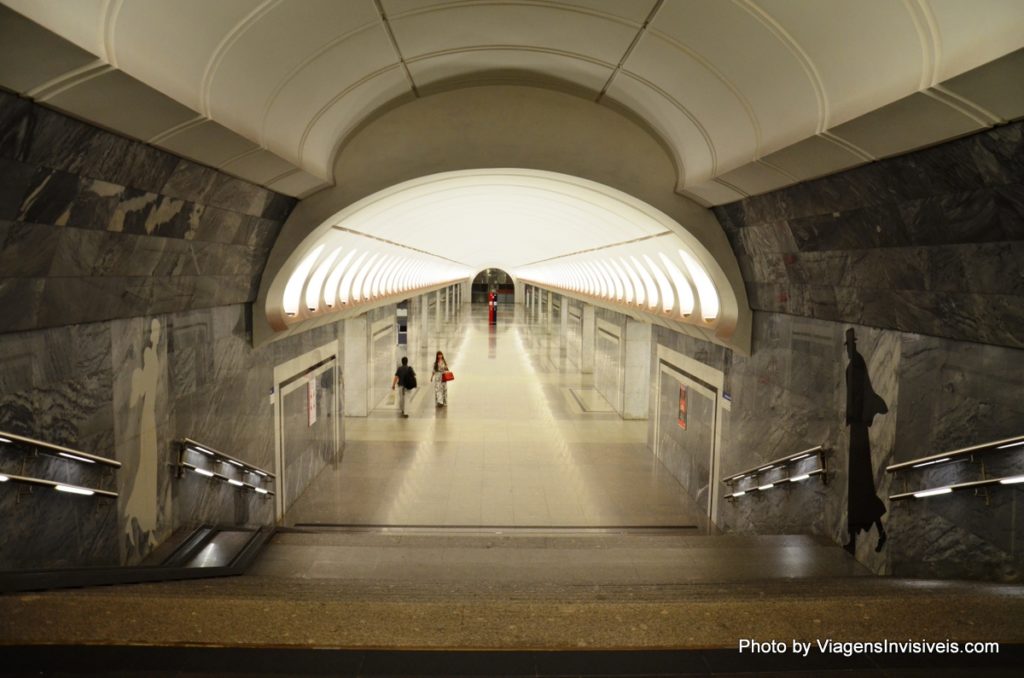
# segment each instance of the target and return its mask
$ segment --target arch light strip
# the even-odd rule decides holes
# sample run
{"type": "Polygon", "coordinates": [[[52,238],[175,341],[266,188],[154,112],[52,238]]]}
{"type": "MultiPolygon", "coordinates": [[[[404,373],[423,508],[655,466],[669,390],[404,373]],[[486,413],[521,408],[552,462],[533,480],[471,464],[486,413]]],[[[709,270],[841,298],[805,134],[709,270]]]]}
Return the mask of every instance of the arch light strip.
{"type": "Polygon", "coordinates": [[[610,300],[615,299],[616,293],[614,276],[610,274],[602,259],[595,259],[594,264],[602,276],[607,282],[607,293],[605,294],[605,298],[610,300]]]}
{"type": "Polygon", "coordinates": [[[362,264],[371,253],[364,250],[347,270],[342,279],[338,292],[338,300],[340,304],[348,304],[352,302],[351,290],[353,281],[359,270],[362,264]]]}
{"type": "Polygon", "coordinates": [[[642,254],[643,259],[653,274],[656,282],[661,291],[662,311],[666,313],[671,313],[675,305],[675,296],[672,287],[664,273],[661,269],[647,254],[642,254]]]}
{"type": "Polygon", "coordinates": [[[717,292],[713,283],[703,267],[688,253],[679,248],[678,252],[696,286],[701,309],[701,316],[706,322],[717,318],[719,311],[719,301],[717,292]]]}
{"type": "Polygon", "coordinates": [[[659,257],[668,271],[679,298],[679,306],[680,314],[684,317],[691,315],[693,311],[695,302],[693,292],[689,282],[676,265],[663,253],[659,252],[659,257]]]}
{"type": "Polygon", "coordinates": [[[393,262],[394,255],[385,255],[380,260],[372,275],[367,277],[363,287],[363,296],[367,299],[371,299],[380,296],[380,290],[379,286],[381,278],[387,271],[393,262]]]}
{"type": "Polygon", "coordinates": [[[356,249],[350,249],[336,266],[328,277],[324,285],[324,302],[327,307],[333,307],[337,300],[338,287],[339,287],[341,278],[345,271],[346,267],[356,253],[356,249]]]}
{"type": "Polygon", "coordinates": [[[304,259],[300,263],[289,278],[284,290],[282,307],[286,315],[293,316],[298,315],[302,291],[310,271],[325,247],[324,245],[319,245],[304,259]]]}
{"type": "Polygon", "coordinates": [[[341,251],[341,247],[337,247],[324,259],[309,278],[306,286],[305,299],[307,308],[311,311],[315,311],[319,309],[320,305],[320,300],[325,278],[326,278],[331,266],[341,251]]]}
{"type": "Polygon", "coordinates": [[[650,274],[643,265],[637,260],[635,256],[630,256],[630,259],[639,272],[645,288],[647,305],[648,309],[655,309],[658,304],[658,292],[653,279],[650,274]]]}
{"type": "Polygon", "coordinates": [[[619,265],[613,257],[608,260],[612,267],[616,272],[620,280],[622,280],[625,297],[624,298],[625,303],[632,304],[635,297],[635,294],[632,281],[622,268],[619,265]]]}
{"type": "Polygon", "coordinates": [[[638,275],[633,269],[629,263],[624,257],[620,257],[620,261],[630,278],[633,284],[635,295],[635,304],[641,307],[645,305],[646,295],[644,287],[638,275]]]}
{"type": "Polygon", "coordinates": [[[612,298],[617,301],[621,301],[623,297],[623,288],[622,281],[608,265],[606,261],[602,259],[598,259],[597,262],[600,267],[604,270],[611,281],[613,286],[613,294],[612,298]]]}

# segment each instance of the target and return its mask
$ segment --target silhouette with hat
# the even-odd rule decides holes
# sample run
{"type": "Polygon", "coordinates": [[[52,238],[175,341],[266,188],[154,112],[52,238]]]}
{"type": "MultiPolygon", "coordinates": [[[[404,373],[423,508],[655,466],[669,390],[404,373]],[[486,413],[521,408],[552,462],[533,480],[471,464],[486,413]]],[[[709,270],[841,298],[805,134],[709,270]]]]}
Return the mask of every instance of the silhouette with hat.
{"type": "Polygon", "coordinates": [[[850,361],[846,369],[847,402],[846,407],[846,423],[850,430],[848,477],[848,523],[849,541],[843,548],[854,555],[856,535],[861,531],[868,532],[872,525],[876,525],[879,534],[875,552],[880,551],[888,538],[880,519],[887,511],[875,488],[869,436],[869,429],[875,416],[887,414],[888,409],[884,400],[873,390],[865,361],[856,348],[856,339],[854,329],[849,327],[846,332],[846,349],[850,361]]]}

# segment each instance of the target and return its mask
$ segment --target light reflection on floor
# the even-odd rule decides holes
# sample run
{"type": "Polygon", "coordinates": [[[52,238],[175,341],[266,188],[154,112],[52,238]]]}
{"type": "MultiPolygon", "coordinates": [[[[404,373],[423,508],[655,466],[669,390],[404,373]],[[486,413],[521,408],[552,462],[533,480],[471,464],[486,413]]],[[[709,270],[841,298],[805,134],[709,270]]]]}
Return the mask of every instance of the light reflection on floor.
{"type": "Polygon", "coordinates": [[[591,376],[581,374],[559,341],[557,326],[525,322],[522,312],[501,314],[497,327],[487,326],[485,306],[464,306],[459,320],[443,324],[432,318],[428,345],[411,355],[421,384],[405,420],[385,404],[365,418],[346,418],[346,447],[340,465],[326,469],[288,512],[287,524],[563,527],[706,525],[706,520],[681,487],[645,446],[647,421],[624,421],[612,412],[600,412],[591,376]],[[449,407],[436,409],[428,377],[433,353],[443,349],[456,379],[449,384],[449,407]],[[570,396],[569,389],[588,396],[589,407],[570,396]]]}

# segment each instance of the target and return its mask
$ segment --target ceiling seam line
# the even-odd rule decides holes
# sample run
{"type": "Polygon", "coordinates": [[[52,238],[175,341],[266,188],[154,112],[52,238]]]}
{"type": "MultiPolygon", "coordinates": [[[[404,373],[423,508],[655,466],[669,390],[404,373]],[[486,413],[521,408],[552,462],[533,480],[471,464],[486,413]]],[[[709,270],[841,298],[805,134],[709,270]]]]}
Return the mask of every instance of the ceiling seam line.
{"type": "Polygon", "coordinates": [[[39,101],[45,101],[94,78],[116,70],[118,70],[103,59],[97,59],[82,66],[63,73],[31,89],[24,92],[24,96],[39,101]]]}
{"type": "Polygon", "coordinates": [[[114,67],[119,68],[116,57],[115,36],[114,36],[117,18],[123,6],[123,0],[106,0],[102,13],[101,19],[100,32],[100,43],[103,47],[105,60],[114,67]]]}
{"type": "Polygon", "coordinates": [[[521,267],[531,266],[573,256],[594,252],[645,241],[668,236],[675,235],[670,231],[666,231],[661,233],[644,236],[629,240],[571,252],[519,265],[521,267]]]}
{"type": "Polygon", "coordinates": [[[413,94],[416,98],[420,98],[420,93],[398,44],[386,13],[383,7],[381,0],[374,0],[374,5],[378,12],[384,29],[398,59],[403,71],[409,82],[413,94]]]}
{"type": "Polygon", "coordinates": [[[332,225],[333,229],[363,237],[422,254],[470,268],[475,268],[463,262],[445,257],[401,243],[362,232],[338,225],[332,225]]]}
{"type": "Polygon", "coordinates": [[[988,127],[998,124],[1003,119],[982,106],[944,87],[939,83],[930,88],[922,91],[923,94],[950,107],[983,126],[988,127]]]}
{"type": "Polygon", "coordinates": [[[213,83],[221,64],[234,44],[244,36],[251,28],[279,5],[282,0],[263,0],[263,2],[233,26],[216,46],[213,53],[204,68],[200,83],[199,100],[200,112],[212,119],[212,114],[210,100],[212,96],[213,83]]]}
{"type": "Polygon", "coordinates": [[[196,112],[196,117],[190,119],[165,129],[145,141],[149,144],[160,144],[168,138],[205,122],[209,119],[196,112]]]}
{"type": "Polygon", "coordinates": [[[622,69],[626,61],[631,55],[643,34],[654,19],[664,2],[664,0],[657,0],[642,24],[621,58],[596,98],[594,103],[598,103],[606,96],[607,92],[615,78],[622,69]]]}

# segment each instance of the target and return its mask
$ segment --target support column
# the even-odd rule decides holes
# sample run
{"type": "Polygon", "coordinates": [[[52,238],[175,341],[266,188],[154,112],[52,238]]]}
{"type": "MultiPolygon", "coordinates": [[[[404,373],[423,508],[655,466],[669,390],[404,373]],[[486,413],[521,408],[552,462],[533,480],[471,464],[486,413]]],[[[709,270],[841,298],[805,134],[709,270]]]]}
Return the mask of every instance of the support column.
{"type": "Polygon", "coordinates": [[[589,304],[584,304],[582,310],[581,347],[581,372],[585,374],[590,374],[594,373],[596,332],[595,308],[589,304]]]}
{"type": "Polygon", "coordinates": [[[563,349],[566,347],[568,339],[568,328],[569,316],[568,312],[569,308],[568,298],[563,295],[560,295],[560,320],[559,341],[560,345],[563,349]]]}
{"type": "Polygon", "coordinates": [[[434,292],[435,312],[435,324],[440,327],[442,315],[442,305],[441,290],[437,290],[434,292]]]}
{"type": "Polygon", "coordinates": [[[369,328],[367,314],[344,320],[344,373],[344,404],[346,416],[367,416],[369,411],[370,383],[370,367],[369,328]]]}
{"type": "Polygon", "coordinates": [[[417,333],[419,342],[418,347],[423,351],[427,350],[429,343],[429,297],[426,295],[418,295],[418,312],[416,320],[419,329],[417,333]]]}
{"type": "Polygon", "coordinates": [[[650,377],[652,353],[652,324],[627,319],[625,338],[625,362],[623,370],[623,408],[622,415],[624,419],[644,419],[648,417],[650,393],[650,377]]]}

